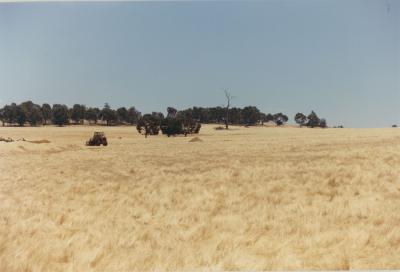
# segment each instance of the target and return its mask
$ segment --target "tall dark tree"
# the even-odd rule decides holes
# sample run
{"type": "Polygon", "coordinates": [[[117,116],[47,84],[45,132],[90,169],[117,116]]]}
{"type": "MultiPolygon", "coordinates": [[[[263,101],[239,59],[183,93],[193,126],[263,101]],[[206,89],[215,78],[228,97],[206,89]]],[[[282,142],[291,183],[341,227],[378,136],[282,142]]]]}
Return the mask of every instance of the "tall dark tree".
{"type": "Polygon", "coordinates": [[[308,120],[307,125],[308,126],[313,128],[314,127],[318,127],[320,124],[320,119],[314,111],[312,111],[307,117],[308,120]]]}
{"type": "Polygon", "coordinates": [[[43,117],[42,113],[41,108],[39,105],[34,104],[32,108],[30,110],[28,117],[28,121],[31,126],[35,126],[43,123],[43,117]]]}
{"type": "Polygon", "coordinates": [[[230,128],[229,127],[229,111],[231,104],[231,102],[234,97],[225,89],[224,90],[225,97],[226,99],[226,104],[227,102],[225,109],[225,116],[224,120],[226,129],[230,128]]]}
{"type": "Polygon", "coordinates": [[[25,122],[26,124],[27,117],[26,113],[24,109],[21,105],[18,105],[16,108],[16,116],[15,114],[16,122],[17,122],[19,126],[24,126],[25,122]]]}
{"type": "Polygon", "coordinates": [[[35,104],[31,101],[27,101],[20,104],[20,105],[25,114],[26,119],[29,123],[30,125],[35,126],[42,123],[43,118],[41,108],[39,105],[35,104]]]}
{"type": "Polygon", "coordinates": [[[243,109],[241,113],[242,113],[242,118],[245,125],[254,125],[258,123],[260,119],[260,112],[257,108],[257,107],[252,106],[248,106],[244,108],[243,109]]]}
{"type": "Polygon", "coordinates": [[[205,122],[204,118],[203,109],[204,108],[198,107],[193,107],[192,110],[192,117],[196,120],[197,120],[201,122],[205,122]]]}
{"type": "Polygon", "coordinates": [[[10,125],[11,125],[16,122],[16,118],[17,106],[15,103],[10,104],[12,105],[6,105],[3,109],[3,117],[6,123],[7,123],[10,125]]]}
{"type": "Polygon", "coordinates": [[[294,118],[296,123],[300,125],[300,127],[306,123],[307,121],[307,117],[302,113],[298,113],[294,116],[296,117],[294,118]]]}
{"type": "Polygon", "coordinates": [[[224,122],[225,124],[226,116],[226,108],[224,108],[217,106],[219,107],[213,107],[208,109],[209,111],[209,122],[212,123],[219,123],[224,122]]]}
{"type": "Polygon", "coordinates": [[[122,107],[118,108],[116,112],[118,121],[120,123],[128,122],[128,111],[125,107],[122,107]]]}
{"type": "Polygon", "coordinates": [[[128,109],[127,116],[127,122],[131,124],[137,124],[137,123],[141,116],[141,113],[138,111],[137,111],[135,107],[131,107],[128,109]]]}
{"type": "Polygon", "coordinates": [[[280,126],[287,122],[288,121],[288,117],[284,114],[282,113],[277,113],[273,115],[273,120],[276,124],[276,125],[280,126]]]}
{"type": "Polygon", "coordinates": [[[115,111],[111,109],[111,108],[108,103],[105,103],[104,107],[101,111],[101,116],[102,120],[105,120],[107,126],[116,121],[117,119],[117,115],[115,111]]]}
{"type": "Polygon", "coordinates": [[[96,124],[99,117],[100,110],[97,108],[88,108],[85,113],[85,117],[89,122],[90,123],[94,123],[96,124]]]}
{"type": "Polygon", "coordinates": [[[69,116],[68,107],[65,105],[58,104],[54,104],[52,108],[52,123],[56,125],[61,126],[68,124],[69,120],[69,116]]]}
{"type": "Polygon", "coordinates": [[[74,104],[71,111],[71,115],[70,117],[74,122],[75,124],[82,123],[85,117],[85,113],[86,109],[85,105],[75,104],[74,104]]]}
{"type": "Polygon", "coordinates": [[[242,109],[235,107],[231,108],[230,107],[229,114],[229,118],[230,124],[239,124],[243,123],[242,120],[242,109]]]}
{"type": "Polygon", "coordinates": [[[47,121],[50,120],[51,120],[52,113],[51,106],[49,104],[45,103],[44,103],[41,108],[43,120],[45,125],[47,125],[47,121]]]}

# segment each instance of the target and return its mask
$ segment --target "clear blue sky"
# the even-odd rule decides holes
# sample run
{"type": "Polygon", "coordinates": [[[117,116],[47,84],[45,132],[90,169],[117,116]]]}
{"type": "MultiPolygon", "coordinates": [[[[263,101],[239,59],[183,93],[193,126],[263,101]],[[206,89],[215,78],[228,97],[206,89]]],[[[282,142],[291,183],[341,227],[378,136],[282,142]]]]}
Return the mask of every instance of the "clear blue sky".
{"type": "Polygon", "coordinates": [[[307,0],[289,1],[277,1],[227,2],[198,2],[42,3],[0,3],[0,105],[28,100],[38,103],[64,103],[70,106],[75,103],[101,107],[108,101],[113,108],[135,105],[141,112],[164,111],[168,105],[180,109],[195,106],[216,106],[224,103],[222,88],[228,88],[235,97],[234,106],[255,105],[265,113],[285,112],[292,119],[296,112],[308,113],[313,109],[331,125],[343,124],[348,127],[382,127],[400,123],[400,1],[307,0]]]}

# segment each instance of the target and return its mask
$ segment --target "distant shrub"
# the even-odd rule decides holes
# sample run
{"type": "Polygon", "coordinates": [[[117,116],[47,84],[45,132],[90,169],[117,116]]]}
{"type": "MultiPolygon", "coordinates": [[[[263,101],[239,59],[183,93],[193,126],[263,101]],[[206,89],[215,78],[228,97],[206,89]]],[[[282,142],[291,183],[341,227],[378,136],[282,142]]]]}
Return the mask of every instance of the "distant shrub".
{"type": "Polygon", "coordinates": [[[394,128],[398,126],[395,124],[391,126],[394,128]]]}

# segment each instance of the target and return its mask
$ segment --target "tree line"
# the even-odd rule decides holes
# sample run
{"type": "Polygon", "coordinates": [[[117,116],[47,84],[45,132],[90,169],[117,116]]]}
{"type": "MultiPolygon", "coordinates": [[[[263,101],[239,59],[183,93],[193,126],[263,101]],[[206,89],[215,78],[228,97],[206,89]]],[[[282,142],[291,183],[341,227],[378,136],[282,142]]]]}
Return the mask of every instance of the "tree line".
{"type": "Polygon", "coordinates": [[[199,120],[199,122],[204,124],[211,123],[237,125],[244,125],[248,126],[260,124],[264,124],[266,122],[272,121],[279,125],[283,125],[289,120],[288,116],[282,113],[270,114],[266,114],[260,111],[257,107],[253,106],[247,106],[243,108],[235,107],[229,108],[223,107],[217,106],[219,107],[196,107],[190,108],[180,111],[180,114],[191,117],[194,119],[199,120]]]}
{"type": "Polygon", "coordinates": [[[141,113],[134,107],[127,108],[123,107],[113,110],[107,102],[102,109],[95,107],[87,107],[81,104],[74,104],[72,108],[70,108],[63,104],[55,104],[52,106],[46,103],[40,105],[36,104],[31,101],[27,101],[20,104],[12,103],[0,109],[0,121],[2,121],[3,126],[6,124],[11,126],[16,125],[23,126],[27,123],[33,126],[52,124],[58,125],[60,126],[70,124],[83,124],[84,120],[86,120],[91,124],[96,124],[100,121],[104,122],[108,125],[116,125],[125,123],[135,125],[141,117],[141,113]]]}
{"type": "MultiPolygon", "coordinates": [[[[90,124],[98,124],[99,120],[107,125],[113,125],[128,124],[135,125],[144,117],[148,119],[151,116],[160,120],[164,119],[164,114],[160,112],[154,112],[143,115],[133,106],[129,108],[121,107],[114,111],[107,102],[102,109],[95,107],[87,107],[81,104],[75,104],[70,108],[63,104],[55,104],[51,106],[46,103],[40,105],[36,104],[31,101],[27,101],[19,104],[12,103],[0,109],[0,120],[2,124],[23,126],[27,123],[33,126],[52,124],[61,126],[71,124],[83,124],[85,119],[90,124]]],[[[194,120],[199,123],[208,124],[214,123],[219,124],[231,125],[243,125],[247,126],[262,125],[266,122],[273,122],[278,126],[284,125],[289,119],[287,115],[283,113],[268,114],[261,112],[256,106],[236,107],[218,107],[194,107],[179,111],[176,110],[178,115],[184,118],[194,120]]],[[[327,127],[326,119],[320,119],[313,110],[308,116],[298,112],[294,117],[295,122],[301,126],[316,127],[327,127]]]]}
{"type": "MultiPolygon", "coordinates": [[[[277,126],[281,126],[288,122],[289,119],[287,115],[281,112],[273,114],[269,113],[268,114],[261,112],[256,106],[248,106],[243,108],[233,107],[234,108],[218,107],[211,107],[207,108],[199,107],[195,107],[184,110],[180,112],[183,116],[187,116],[199,121],[201,123],[207,124],[208,123],[219,123],[229,125],[242,125],[249,126],[261,124],[262,125],[267,122],[274,122],[277,126]]],[[[301,126],[314,127],[327,127],[327,123],[325,119],[321,118],[312,110],[311,113],[307,116],[302,113],[297,113],[294,117],[295,122],[301,126]]]]}

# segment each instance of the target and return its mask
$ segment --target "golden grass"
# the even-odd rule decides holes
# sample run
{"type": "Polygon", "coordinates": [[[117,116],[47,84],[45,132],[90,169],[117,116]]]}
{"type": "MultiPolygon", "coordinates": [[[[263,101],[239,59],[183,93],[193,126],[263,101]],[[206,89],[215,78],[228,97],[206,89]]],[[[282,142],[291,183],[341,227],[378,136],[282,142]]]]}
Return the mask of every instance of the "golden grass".
{"type": "Polygon", "coordinates": [[[171,270],[271,270],[312,269],[400,269],[400,129],[361,129],[235,128],[229,131],[215,131],[212,126],[204,125],[199,136],[202,141],[190,142],[191,137],[169,137],[160,136],[145,138],[137,133],[133,127],[103,127],[110,145],[106,147],[88,147],[84,145],[98,127],[0,128],[0,136],[36,140],[46,139],[51,143],[35,144],[24,142],[0,143],[0,271],[92,271],[171,270]]]}

